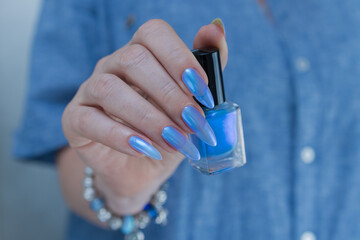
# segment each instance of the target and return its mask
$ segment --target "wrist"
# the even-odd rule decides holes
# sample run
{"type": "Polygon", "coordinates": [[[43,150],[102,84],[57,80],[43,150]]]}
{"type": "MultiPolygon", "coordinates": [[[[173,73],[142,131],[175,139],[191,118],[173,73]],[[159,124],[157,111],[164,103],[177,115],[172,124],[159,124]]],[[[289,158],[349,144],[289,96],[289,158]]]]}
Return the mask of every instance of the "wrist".
{"type": "Polygon", "coordinates": [[[167,210],[162,207],[167,198],[166,191],[165,193],[166,184],[163,184],[157,192],[152,196],[150,200],[142,209],[142,210],[132,215],[127,214],[127,215],[120,216],[110,211],[103,198],[98,195],[98,191],[95,187],[94,175],[93,170],[89,167],[85,167],[85,178],[83,182],[84,188],[84,194],[83,192],[84,199],[90,203],[90,207],[97,215],[99,221],[108,224],[111,230],[120,230],[121,228],[122,233],[126,235],[125,239],[144,239],[144,233],[140,230],[146,228],[151,219],[154,219],[156,224],[166,225],[167,220],[167,210]]]}
{"type": "Polygon", "coordinates": [[[118,215],[123,215],[134,214],[140,212],[143,208],[151,199],[154,194],[160,187],[162,182],[154,182],[149,185],[145,188],[137,191],[133,189],[127,190],[116,188],[115,184],[110,183],[103,178],[97,176],[94,179],[94,186],[101,197],[105,199],[108,207],[112,212],[118,215]]]}

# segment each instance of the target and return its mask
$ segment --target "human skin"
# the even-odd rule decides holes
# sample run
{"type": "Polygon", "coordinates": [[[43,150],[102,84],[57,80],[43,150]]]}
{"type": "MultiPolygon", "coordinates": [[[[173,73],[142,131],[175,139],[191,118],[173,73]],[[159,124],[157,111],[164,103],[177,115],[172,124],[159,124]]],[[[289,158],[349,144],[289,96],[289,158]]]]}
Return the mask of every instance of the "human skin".
{"type": "MultiPolygon", "coordinates": [[[[184,156],[166,142],[162,136],[163,129],[168,126],[172,126],[185,136],[193,132],[182,119],[181,114],[185,107],[191,105],[203,114],[201,107],[193,100],[193,95],[182,80],[182,75],[185,69],[192,68],[196,70],[207,84],[207,76],[193,55],[169,24],[158,18],[147,22],[141,26],[127,44],[110,55],[99,60],[91,76],[80,87],[74,97],[65,109],[62,119],[63,130],[70,146],[59,151],[57,157],[57,165],[59,173],[60,183],[66,202],[73,211],[85,218],[103,227],[97,220],[95,214],[90,210],[87,202],[82,199],[84,168],[86,164],[93,168],[95,176],[95,186],[105,200],[107,205],[111,211],[118,215],[133,214],[140,211],[160,185],[170,177],[184,157],[184,156]],[[137,136],[154,146],[162,154],[162,160],[154,160],[137,151],[128,144],[130,136],[137,136]]],[[[224,68],[227,61],[228,50],[223,29],[214,23],[201,27],[194,39],[193,48],[216,47],[220,49],[221,58],[224,68]]]]}

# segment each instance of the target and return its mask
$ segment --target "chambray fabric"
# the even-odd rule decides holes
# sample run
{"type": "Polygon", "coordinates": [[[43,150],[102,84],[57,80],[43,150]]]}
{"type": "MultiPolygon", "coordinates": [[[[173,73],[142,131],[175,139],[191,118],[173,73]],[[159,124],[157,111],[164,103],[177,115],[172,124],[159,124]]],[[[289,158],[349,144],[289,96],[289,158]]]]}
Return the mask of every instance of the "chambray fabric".
{"type": "MultiPolygon", "coordinates": [[[[98,59],[112,52],[127,43],[138,27],[148,20],[154,18],[161,18],[170,23],[187,45],[191,48],[193,38],[199,28],[217,17],[221,17],[225,23],[229,52],[229,61],[224,73],[227,98],[240,105],[242,112],[246,152],[248,163],[243,167],[221,175],[209,177],[201,174],[192,169],[187,162],[183,162],[171,178],[167,206],[170,212],[167,227],[152,225],[145,230],[147,239],[239,240],[244,239],[260,240],[269,239],[280,240],[299,239],[304,231],[312,231],[318,240],[360,240],[360,0],[267,0],[272,14],[270,21],[255,0],[201,0],[197,1],[183,0],[123,1],[113,0],[102,1],[92,0],[45,0],[35,38],[31,64],[27,100],[23,121],[16,134],[14,152],[19,157],[53,163],[55,150],[67,145],[61,129],[61,115],[64,108],[73,96],[82,82],[88,78],[98,59]],[[307,146],[312,147],[316,153],[314,162],[307,164],[301,160],[301,150],[307,146]],[[136,19],[132,24],[125,24],[130,19],[136,19]]],[[[67,240],[84,239],[123,239],[121,232],[109,232],[93,226],[70,213],[67,240]]]]}

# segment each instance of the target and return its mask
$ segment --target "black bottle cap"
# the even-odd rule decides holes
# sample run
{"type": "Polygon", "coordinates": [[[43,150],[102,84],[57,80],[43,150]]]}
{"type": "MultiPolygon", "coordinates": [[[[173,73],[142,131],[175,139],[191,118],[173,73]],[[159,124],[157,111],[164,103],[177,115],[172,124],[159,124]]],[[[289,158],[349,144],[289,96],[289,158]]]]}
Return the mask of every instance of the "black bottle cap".
{"type": "MultiPolygon", "coordinates": [[[[204,49],[195,49],[192,51],[194,55],[206,73],[209,81],[208,85],[214,99],[215,106],[222,103],[226,101],[223,82],[222,71],[220,56],[219,50],[215,48],[208,48],[204,49]]],[[[204,106],[198,102],[202,108],[207,108],[204,106]]]]}

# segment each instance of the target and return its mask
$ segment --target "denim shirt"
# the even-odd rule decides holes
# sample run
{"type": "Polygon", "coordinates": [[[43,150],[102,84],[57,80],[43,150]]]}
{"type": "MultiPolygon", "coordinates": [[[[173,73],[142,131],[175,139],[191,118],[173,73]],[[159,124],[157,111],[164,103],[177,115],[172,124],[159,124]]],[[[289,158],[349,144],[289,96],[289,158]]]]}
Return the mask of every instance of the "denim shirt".
{"type": "MultiPolygon", "coordinates": [[[[218,16],[224,20],[229,51],[228,64],[224,72],[224,81],[227,98],[240,105],[242,112],[247,161],[244,167],[220,175],[209,177],[196,172],[185,160],[169,180],[168,201],[169,217],[167,226],[163,227],[154,224],[145,229],[146,239],[183,239],[231,240],[248,239],[257,240],[272,239],[280,240],[299,239],[306,240],[315,238],[319,240],[360,239],[360,17],[360,0],[266,0],[271,13],[268,18],[256,0],[198,0],[156,0],[108,1],[84,0],[46,0],[43,5],[34,43],[26,107],[23,121],[16,134],[14,151],[17,157],[53,162],[55,150],[67,145],[61,129],[61,113],[79,87],[90,75],[98,59],[120,48],[130,40],[136,29],[149,19],[160,18],[168,22],[190,48],[197,30],[218,16]]],[[[67,239],[123,239],[122,233],[103,230],[70,213],[67,239]]]]}

